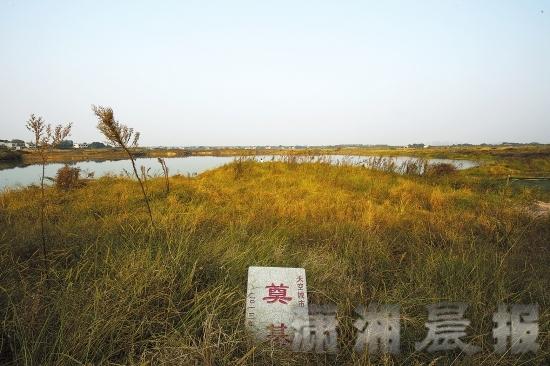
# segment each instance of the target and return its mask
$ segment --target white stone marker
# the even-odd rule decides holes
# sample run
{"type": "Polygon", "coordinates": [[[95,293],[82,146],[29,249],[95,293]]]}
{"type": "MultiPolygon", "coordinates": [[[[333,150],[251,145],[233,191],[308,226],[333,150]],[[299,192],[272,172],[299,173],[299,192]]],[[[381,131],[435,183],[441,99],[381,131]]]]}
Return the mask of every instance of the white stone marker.
{"type": "Polygon", "coordinates": [[[267,267],[249,267],[248,274],[248,285],[246,307],[246,327],[255,337],[259,341],[272,341],[281,346],[290,347],[294,332],[292,326],[296,318],[308,325],[308,311],[307,292],[305,270],[301,268],[267,267]]]}

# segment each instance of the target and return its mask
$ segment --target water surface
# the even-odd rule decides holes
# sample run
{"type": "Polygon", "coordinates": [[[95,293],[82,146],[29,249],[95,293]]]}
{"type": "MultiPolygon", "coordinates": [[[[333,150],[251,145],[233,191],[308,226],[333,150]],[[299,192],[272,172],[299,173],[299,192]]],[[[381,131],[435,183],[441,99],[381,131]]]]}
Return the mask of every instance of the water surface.
{"type": "MultiPolygon", "coordinates": [[[[213,169],[233,161],[235,157],[193,156],[189,157],[181,157],[165,158],[171,176],[179,174],[194,176],[208,170],[213,169]]],[[[38,163],[33,165],[11,167],[0,170],[0,189],[21,187],[33,184],[39,184],[42,168],[38,163]]],[[[132,167],[129,160],[107,160],[105,161],[82,161],[69,164],[74,167],[80,168],[82,172],[81,176],[85,177],[89,173],[93,173],[95,178],[107,175],[125,175],[132,172],[132,167]]],[[[369,161],[380,158],[372,156],[329,155],[311,157],[297,156],[298,162],[303,163],[321,160],[335,164],[369,165],[369,161]]],[[[143,166],[148,169],[150,175],[162,175],[162,170],[157,158],[137,158],[136,162],[138,167],[143,166]]],[[[428,163],[449,163],[454,165],[459,169],[464,169],[476,166],[475,162],[467,160],[441,159],[428,159],[428,163]]],[[[387,161],[392,161],[398,166],[418,160],[417,158],[402,156],[383,158],[387,161]]],[[[45,171],[47,177],[54,177],[58,169],[66,165],[62,163],[52,163],[47,165],[45,171]]],[[[285,160],[286,156],[276,155],[254,156],[258,162],[285,160]]]]}

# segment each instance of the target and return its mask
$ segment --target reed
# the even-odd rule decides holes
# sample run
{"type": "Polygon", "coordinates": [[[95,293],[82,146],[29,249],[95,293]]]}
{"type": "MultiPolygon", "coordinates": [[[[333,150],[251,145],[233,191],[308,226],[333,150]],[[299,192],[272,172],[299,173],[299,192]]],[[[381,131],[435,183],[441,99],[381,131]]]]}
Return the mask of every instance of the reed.
{"type": "Polygon", "coordinates": [[[140,133],[135,131],[131,128],[115,120],[112,108],[92,105],[92,110],[98,119],[98,123],[97,127],[110,144],[121,148],[125,151],[131,162],[134,174],[140,186],[145,204],[150,218],[151,227],[154,229],[155,225],[152,212],[144,183],[137,170],[134,154],[132,153],[132,149],[138,146],[138,144],[140,133]]]}
{"type": "Polygon", "coordinates": [[[165,193],[168,195],[170,191],[169,171],[168,167],[164,158],[160,158],[159,156],[158,161],[161,166],[164,178],[165,184],[165,193]]]}

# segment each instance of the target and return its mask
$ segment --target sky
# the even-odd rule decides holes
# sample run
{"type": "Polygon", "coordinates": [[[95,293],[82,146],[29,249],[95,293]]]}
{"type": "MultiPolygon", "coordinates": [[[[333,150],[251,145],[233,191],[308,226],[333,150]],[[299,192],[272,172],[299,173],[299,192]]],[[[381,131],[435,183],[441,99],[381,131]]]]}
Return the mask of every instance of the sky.
{"type": "Polygon", "coordinates": [[[73,122],[72,140],[76,142],[104,141],[96,128],[97,121],[91,110],[91,104],[113,107],[117,119],[141,132],[141,146],[240,145],[288,145],[448,143],[498,143],[504,141],[550,143],[550,0],[446,1],[307,1],[226,1],[60,1],[0,0],[0,139],[32,139],[24,124],[31,113],[43,116],[50,124],[73,122]]]}

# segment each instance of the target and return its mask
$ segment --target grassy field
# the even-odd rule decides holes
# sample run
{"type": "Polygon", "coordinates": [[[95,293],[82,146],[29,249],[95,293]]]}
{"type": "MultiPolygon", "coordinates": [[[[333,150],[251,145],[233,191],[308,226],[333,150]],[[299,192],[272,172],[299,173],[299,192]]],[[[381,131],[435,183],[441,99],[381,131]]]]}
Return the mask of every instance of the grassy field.
{"type": "Polygon", "coordinates": [[[45,272],[40,250],[39,207],[40,189],[33,187],[0,193],[0,286],[1,336],[0,364],[215,364],[219,365],[256,364],[292,365],[297,364],[510,365],[543,364],[550,359],[550,215],[535,217],[529,212],[535,200],[550,201],[550,192],[531,187],[507,185],[501,177],[514,173],[527,175],[549,167],[548,155],[497,156],[486,153],[484,165],[472,170],[444,176],[405,176],[357,167],[275,162],[265,163],[244,162],[230,164],[194,178],[171,177],[171,191],[166,195],[161,177],[147,181],[156,228],[152,231],[137,182],[109,177],[85,182],[82,187],[69,191],[47,188],[46,225],[49,271],[45,272]],[[338,310],[340,351],[336,356],[292,353],[252,342],[243,331],[247,268],[252,265],[305,267],[310,304],[336,303],[338,310]],[[425,338],[426,305],[446,300],[470,303],[466,317],[472,322],[466,340],[484,349],[472,358],[456,353],[431,354],[414,351],[414,343],[425,338]],[[401,304],[401,355],[379,359],[352,352],[356,334],[352,325],[355,306],[372,302],[401,304]],[[540,353],[521,356],[492,354],[492,314],[500,303],[539,303],[540,353]]]}

